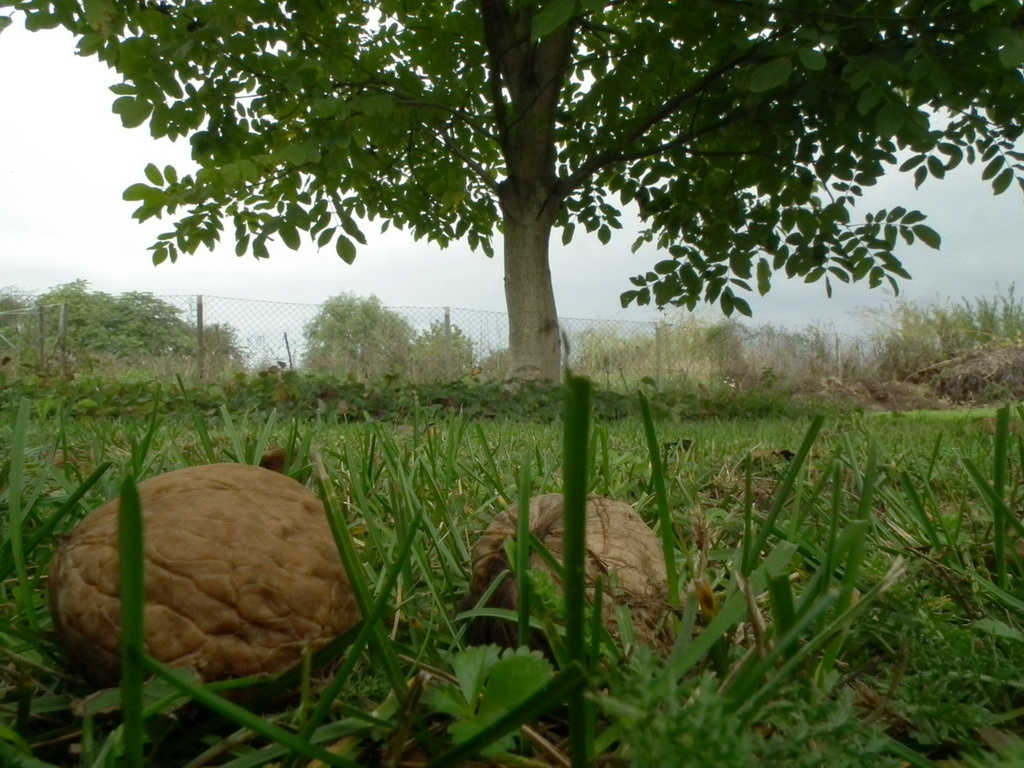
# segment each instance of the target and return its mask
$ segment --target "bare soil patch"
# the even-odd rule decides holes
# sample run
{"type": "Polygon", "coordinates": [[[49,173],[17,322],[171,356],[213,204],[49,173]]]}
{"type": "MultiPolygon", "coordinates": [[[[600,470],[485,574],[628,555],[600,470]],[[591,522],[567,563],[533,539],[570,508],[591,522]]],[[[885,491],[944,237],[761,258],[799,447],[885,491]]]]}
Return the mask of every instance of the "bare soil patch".
{"type": "Polygon", "coordinates": [[[931,387],[921,383],[895,381],[861,380],[840,381],[836,379],[828,379],[823,382],[819,391],[814,393],[817,397],[827,399],[839,404],[856,406],[867,411],[886,412],[900,412],[914,410],[945,410],[951,407],[950,401],[937,394],[931,387]]]}

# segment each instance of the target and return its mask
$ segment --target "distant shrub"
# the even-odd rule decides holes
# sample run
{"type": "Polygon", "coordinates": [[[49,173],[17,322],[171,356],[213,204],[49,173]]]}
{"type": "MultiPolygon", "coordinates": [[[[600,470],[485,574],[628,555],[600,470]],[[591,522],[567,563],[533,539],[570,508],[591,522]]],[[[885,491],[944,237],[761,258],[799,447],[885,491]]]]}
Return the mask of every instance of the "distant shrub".
{"type": "Polygon", "coordinates": [[[876,349],[879,369],[889,378],[903,380],[936,364],[953,358],[966,351],[1009,343],[1019,343],[1024,337],[1024,302],[1015,295],[1015,287],[1012,283],[1005,293],[1001,290],[992,298],[964,299],[957,303],[922,304],[908,301],[897,302],[887,307],[863,312],[871,326],[869,336],[876,349]]]}

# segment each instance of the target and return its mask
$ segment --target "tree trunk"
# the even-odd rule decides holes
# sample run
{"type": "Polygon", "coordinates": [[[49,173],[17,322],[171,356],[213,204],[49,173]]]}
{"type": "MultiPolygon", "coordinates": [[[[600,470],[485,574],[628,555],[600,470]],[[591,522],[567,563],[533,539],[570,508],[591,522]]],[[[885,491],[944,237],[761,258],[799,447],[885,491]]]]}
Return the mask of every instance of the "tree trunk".
{"type": "Polygon", "coordinates": [[[489,58],[490,93],[501,152],[506,162],[507,177],[497,188],[503,215],[505,290],[509,321],[510,378],[557,380],[560,376],[560,338],[549,264],[549,239],[566,191],[559,188],[556,170],[556,114],[561,92],[569,71],[574,27],[572,22],[535,40],[531,25],[539,4],[511,2],[507,0],[479,0],[489,58]]]}
{"type": "Polygon", "coordinates": [[[561,373],[560,350],[560,336],[549,262],[549,245],[552,223],[547,216],[524,218],[513,217],[507,210],[504,219],[504,282],[509,324],[509,346],[510,360],[507,375],[508,379],[557,380],[561,373]]]}

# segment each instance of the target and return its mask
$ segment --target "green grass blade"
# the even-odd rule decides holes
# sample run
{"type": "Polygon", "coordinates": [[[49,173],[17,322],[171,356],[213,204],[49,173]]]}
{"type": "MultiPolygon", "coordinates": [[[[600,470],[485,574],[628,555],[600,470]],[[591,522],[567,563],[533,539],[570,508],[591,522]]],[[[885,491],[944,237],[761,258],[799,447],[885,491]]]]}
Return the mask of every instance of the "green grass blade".
{"type": "Polygon", "coordinates": [[[207,425],[207,419],[200,413],[188,394],[187,389],[180,374],[176,376],[178,387],[196,433],[199,438],[206,463],[217,463],[217,458],[207,425]]]}
{"type": "Polygon", "coordinates": [[[162,419],[162,393],[158,386],[154,391],[152,406],[141,441],[137,443],[133,440],[131,447],[131,464],[134,475],[139,478],[144,475],[147,461],[153,441],[162,419]]]}
{"type": "MultiPolygon", "coordinates": [[[[50,540],[54,530],[59,524],[78,504],[86,494],[112,466],[112,462],[104,462],[70,494],[54,514],[50,515],[31,537],[26,548],[26,552],[32,552],[40,543],[50,540]]],[[[0,578],[6,578],[4,571],[0,569],[0,578]]]]}
{"type": "Polygon", "coordinates": [[[788,637],[782,638],[776,647],[760,664],[765,672],[772,668],[772,674],[750,689],[743,690],[735,699],[739,706],[737,711],[743,714],[748,720],[754,718],[760,709],[805,659],[818,651],[835,636],[843,633],[855,617],[866,610],[872,603],[905,575],[904,563],[898,558],[892,565],[889,571],[856,602],[842,610],[829,623],[796,649],[781,665],[775,666],[778,655],[797,642],[799,633],[809,625],[834,602],[834,598],[841,598],[841,593],[826,595],[800,619],[801,623],[793,627],[788,637]]]}
{"type": "MultiPolygon", "coordinates": [[[[563,462],[564,484],[564,550],[563,554],[566,638],[565,643],[568,660],[588,669],[585,641],[586,595],[585,588],[587,467],[590,416],[591,386],[589,380],[569,374],[566,378],[565,388],[563,462]]],[[[582,687],[573,689],[569,699],[570,754],[573,768],[582,768],[588,764],[588,736],[587,709],[582,687]]]]}
{"type": "MultiPolygon", "coordinates": [[[[996,431],[994,439],[992,490],[995,497],[1001,500],[1005,499],[1005,492],[1009,435],[1009,424],[1010,414],[1008,405],[997,409],[996,420],[996,431]]],[[[994,519],[994,536],[993,547],[996,575],[996,584],[1003,589],[1007,589],[1007,545],[1008,509],[1005,504],[997,504],[992,507],[994,519]]]]}
{"type": "MultiPolygon", "coordinates": [[[[815,603],[812,610],[805,612],[787,631],[779,636],[770,652],[762,659],[751,657],[752,661],[736,678],[727,691],[736,709],[752,713],[757,712],[756,697],[763,697],[770,680],[774,688],[785,682],[786,676],[783,672],[788,671],[795,665],[793,661],[801,651],[807,652],[812,646],[811,642],[799,647],[800,641],[808,629],[834,605],[838,598],[838,593],[834,592],[824,596],[815,603]],[[775,669],[781,657],[787,657],[787,662],[779,668],[779,673],[769,676],[769,672],[775,669]]],[[[818,634],[819,643],[832,635],[818,634]]]]}
{"type": "Polygon", "coordinates": [[[901,472],[899,476],[900,487],[903,498],[898,503],[893,499],[887,499],[887,506],[891,507],[903,501],[909,503],[909,508],[920,527],[924,532],[928,543],[932,548],[939,549],[945,542],[950,540],[949,533],[945,528],[940,519],[940,525],[943,525],[943,536],[939,536],[939,530],[925,506],[924,500],[910,475],[906,472],[901,472]]]}
{"type": "Polygon", "coordinates": [[[224,430],[232,446],[233,456],[234,461],[238,463],[246,463],[245,451],[243,438],[232,417],[226,405],[221,405],[219,411],[224,424],[224,430]]]}
{"type": "Polygon", "coordinates": [[[25,510],[23,495],[24,487],[24,460],[27,450],[30,410],[30,402],[26,399],[21,399],[15,415],[11,440],[11,455],[8,479],[8,500],[10,527],[9,534],[15,573],[17,581],[15,592],[19,610],[34,631],[38,628],[33,592],[29,579],[23,533],[25,510]]]}
{"type": "Polygon", "coordinates": [[[789,575],[783,574],[769,577],[767,581],[768,592],[776,624],[780,633],[786,633],[796,622],[796,612],[789,575]]]}
{"type": "Polygon", "coordinates": [[[1004,498],[996,494],[995,490],[975,463],[971,459],[964,457],[962,463],[993,515],[993,520],[1001,517],[1004,523],[1014,528],[1019,536],[1024,537],[1024,523],[1020,520],[1010,511],[1004,498]]]}
{"type": "Polygon", "coordinates": [[[300,733],[301,737],[308,740],[330,713],[331,708],[345,686],[349,684],[351,674],[364,648],[372,641],[374,633],[381,622],[388,607],[391,596],[402,570],[402,564],[408,557],[423,518],[421,513],[413,521],[411,535],[403,542],[392,563],[380,591],[369,612],[365,615],[358,633],[352,644],[347,650],[347,657],[320,695],[320,699],[310,714],[308,720],[300,733]]]}
{"type": "Polygon", "coordinates": [[[143,660],[146,669],[171,683],[195,701],[221,716],[270,740],[289,748],[293,753],[317,760],[338,768],[356,768],[357,764],[348,759],[332,753],[262,718],[238,705],[219,696],[204,686],[196,683],[152,658],[144,655],[143,660]]]}
{"type": "Polygon", "coordinates": [[[671,517],[666,489],[660,446],[654,424],[649,402],[645,394],[640,391],[639,396],[643,424],[651,465],[651,474],[657,506],[659,521],[659,529],[666,569],[668,585],[668,600],[671,605],[678,605],[680,601],[679,578],[675,553],[674,528],[671,517]]]}
{"type": "Polygon", "coordinates": [[[530,644],[531,629],[530,624],[530,584],[529,571],[531,555],[530,536],[530,505],[532,484],[529,454],[524,453],[519,480],[519,491],[517,525],[517,534],[515,542],[515,576],[517,580],[518,600],[518,645],[522,647],[530,644]]]}
{"type": "Polygon", "coordinates": [[[975,579],[976,584],[983,590],[989,593],[993,598],[1007,609],[1012,611],[1016,614],[1019,621],[1024,621],[1024,599],[1010,593],[1002,589],[997,585],[986,579],[980,577],[975,579]]]}
{"type": "Polygon", "coordinates": [[[121,691],[125,758],[128,768],[142,768],[144,761],[144,696],[143,692],[145,643],[144,611],[146,599],[145,590],[145,566],[143,520],[140,498],[133,476],[128,474],[123,481],[120,500],[119,515],[120,584],[121,611],[121,691]]]}
{"type": "Polygon", "coordinates": [[[258,464],[262,456],[270,448],[270,442],[277,424],[279,414],[276,409],[271,411],[265,423],[258,436],[252,453],[244,458],[247,463],[255,465],[258,464]]]}
{"type": "Polygon", "coordinates": [[[939,768],[945,763],[938,763],[915,751],[910,747],[887,735],[884,735],[886,749],[904,760],[906,764],[915,768],[939,768]]]}
{"type": "Polygon", "coordinates": [[[804,439],[781,482],[765,521],[749,549],[745,549],[742,572],[745,576],[749,576],[760,553],[764,548],[767,541],[772,532],[776,520],[785,507],[786,502],[798,476],[824,422],[824,416],[818,415],[813,420],[805,435],[804,439]]]}
{"type": "Polygon", "coordinates": [[[54,764],[43,761],[26,754],[18,749],[15,745],[3,738],[0,738],[0,764],[7,768],[58,768],[54,764]]]}
{"type": "MultiPolygon", "coordinates": [[[[337,496],[320,456],[315,451],[311,455],[313,463],[315,480],[328,517],[328,521],[362,616],[371,615],[373,603],[361,562],[350,530],[341,511],[337,496]]],[[[404,702],[409,692],[394,649],[382,626],[379,622],[374,631],[375,644],[394,692],[399,701],[404,702]]]]}
{"type": "MultiPolygon", "coordinates": [[[[715,617],[699,634],[694,640],[674,654],[669,663],[676,678],[681,678],[710,653],[718,640],[747,616],[747,602],[741,591],[736,588],[725,600],[715,617]]],[[[749,578],[752,588],[756,594],[765,590],[768,576],[789,573],[791,559],[797,550],[796,546],[788,542],[783,542],[778,545],[772,551],[752,573],[749,578]]]]}

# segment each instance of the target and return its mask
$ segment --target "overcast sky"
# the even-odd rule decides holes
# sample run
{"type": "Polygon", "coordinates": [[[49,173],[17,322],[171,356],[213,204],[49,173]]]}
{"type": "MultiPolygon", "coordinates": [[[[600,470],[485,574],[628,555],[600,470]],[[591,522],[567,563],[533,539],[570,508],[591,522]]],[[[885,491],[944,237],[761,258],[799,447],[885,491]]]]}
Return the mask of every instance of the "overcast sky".
{"type": "MultiPolygon", "coordinates": [[[[234,257],[232,242],[224,242],[218,251],[182,257],[176,264],[152,265],[147,248],[170,222],[136,223],[130,216],[135,204],[121,201],[122,190],[142,179],[147,162],[189,168],[187,143],[151,140],[145,127],[126,131],[110,109],[116,74],[95,60],[75,57],[72,38],[62,31],[27,33],[18,19],[0,34],[0,285],[36,292],[81,278],[105,292],[146,291],[161,295],[200,294],[314,304],[343,291],[376,295],[388,306],[458,307],[504,312],[501,262],[457,245],[445,251],[398,233],[378,234],[371,224],[366,230],[370,245],[361,249],[353,266],[340,262],[329,245],[322,253],[308,243],[295,253],[280,245],[268,261],[234,257]]],[[[940,253],[919,245],[899,252],[915,280],[904,284],[902,296],[921,303],[993,295],[997,287],[1024,286],[1024,204],[1017,186],[998,198],[979,177],[980,169],[968,168],[914,192],[910,176],[894,176],[873,190],[862,211],[899,205],[924,211],[944,238],[940,253]]],[[[554,238],[551,268],[561,317],[645,320],[656,317],[654,309],[620,308],[619,295],[630,288],[628,277],[647,270],[661,256],[652,249],[629,252],[635,232],[626,231],[606,246],[582,234],[566,249],[554,238]]],[[[886,291],[837,285],[832,300],[825,299],[823,285],[779,280],[766,299],[753,301],[756,320],[797,328],[817,321],[852,333],[860,324],[858,308],[877,307],[893,299],[886,291]]]]}

